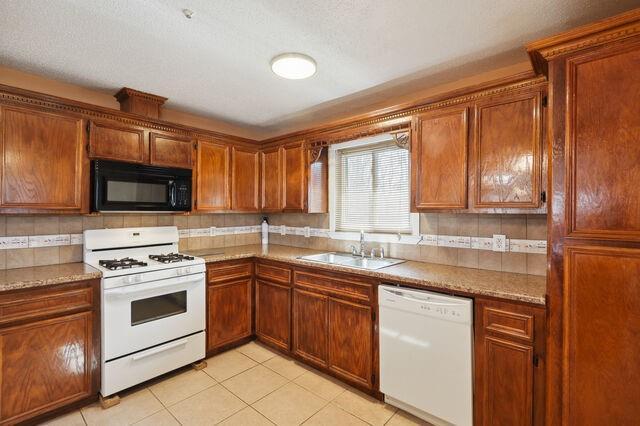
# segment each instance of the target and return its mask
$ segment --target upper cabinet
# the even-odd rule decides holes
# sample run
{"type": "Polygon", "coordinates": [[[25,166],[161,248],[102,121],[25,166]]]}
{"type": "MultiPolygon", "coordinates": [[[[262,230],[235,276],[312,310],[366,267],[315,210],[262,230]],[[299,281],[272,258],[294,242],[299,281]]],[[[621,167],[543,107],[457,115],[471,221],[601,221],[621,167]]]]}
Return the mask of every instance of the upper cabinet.
{"type": "Polygon", "coordinates": [[[232,210],[254,212],[259,211],[260,207],[259,201],[260,175],[259,158],[260,152],[256,149],[233,146],[232,150],[231,165],[231,184],[232,202],[231,206],[232,210]]]}
{"type": "Polygon", "coordinates": [[[261,210],[265,212],[276,212],[281,211],[283,207],[282,202],[282,151],[280,147],[264,149],[261,153],[261,210]]]}
{"type": "Polygon", "coordinates": [[[120,161],[126,161],[138,163],[144,163],[148,161],[148,146],[145,140],[144,130],[128,127],[122,125],[107,123],[100,123],[91,121],[89,127],[89,155],[93,158],[99,158],[120,161]]]}
{"type": "Polygon", "coordinates": [[[473,204],[475,208],[536,208],[540,206],[541,196],[542,133],[541,107],[543,95],[541,91],[537,90],[518,94],[512,94],[488,99],[477,104],[475,109],[473,178],[475,182],[473,204]]]}
{"type": "Polygon", "coordinates": [[[221,143],[201,140],[198,143],[196,167],[196,191],[197,209],[200,211],[222,211],[229,210],[231,206],[230,167],[230,146],[221,143]]]}
{"type": "Polygon", "coordinates": [[[262,149],[261,179],[262,211],[269,212],[291,212],[326,213],[328,208],[328,162],[327,149],[323,147],[319,148],[307,149],[305,141],[296,141],[273,147],[262,149]]]}
{"type": "Polygon", "coordinates": [[[413,120],[412,149],[412,210],[435,209],[464,209],[467,205],[467,161],[468,139],[468,108],[464,106],[456,108],[438,110],[415,116],[413,120]]]}
{"type": "Polygon", "coordinates": [[[149,136],[150,144],[150,160],[151,164],[161,166],[181,168],[192,168],[192,162],[194,143],[192,138],[187,136],[170,135],[150,132],[149,136]]]}
{"type": "Polygon", "coordinates": [[[109,122],[91,121],[89,127],[89,154],[91,158],[97,158],[118,161],[138,163],[146,163],[166,167],[184,168],[188,169],[193,167],[194,149],[194,141],[192,137],[169,133],[163,133],[145,130],[144,128],[109,122]]]}
{"type": "Polygon", "coordinates": [[[297,212],[305,210],[307,181],[306,180],[306,172],[307,160],[304,141],[300,141],[294,143],[283,145],[283,177],[284,181],[283,190],[283,207],[284,211],[288,211],[297,212]]]}
{"type": "Polygon", "coordinates": [[[79,213],[88,207],[88,199],[84,196],[88,183],[88,166],[84,149],[84,140],[83,119],[25,108],[0,107],[2,158],[0,207],[12,211],[47,210],[56,210],[79,213]]]}

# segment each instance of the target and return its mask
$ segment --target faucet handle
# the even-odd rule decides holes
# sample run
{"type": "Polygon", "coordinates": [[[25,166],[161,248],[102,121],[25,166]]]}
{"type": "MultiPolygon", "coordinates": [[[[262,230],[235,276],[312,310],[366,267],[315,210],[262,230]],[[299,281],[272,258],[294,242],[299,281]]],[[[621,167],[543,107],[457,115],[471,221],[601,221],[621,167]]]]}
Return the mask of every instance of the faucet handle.
{"type": "Polygon", "coordinates": [[[357,254],[357,249],[355,245],[351,244],[349,247],[351,248],[351,254],[354,256],[358,255],[357,254]]]}
{"type": "Polygon", "coordinates": [[[380,252],[380,258],[383,259],[384,259],[385,255],[384,247],[381,247],[379,248],[380,252]]]}

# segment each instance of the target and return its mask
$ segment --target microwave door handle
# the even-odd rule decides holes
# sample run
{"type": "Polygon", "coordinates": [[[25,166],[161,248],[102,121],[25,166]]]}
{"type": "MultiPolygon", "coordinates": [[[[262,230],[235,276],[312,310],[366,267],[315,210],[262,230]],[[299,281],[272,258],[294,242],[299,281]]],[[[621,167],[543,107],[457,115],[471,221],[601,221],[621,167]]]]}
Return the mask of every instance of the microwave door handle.
{"type": "Polygon", "coordinates": [[[177,186],[175,182],[176,181],[171,181],[169,185],[169,189],[170,205],[173,208],[177,207],[176,206],[177,186]]]}

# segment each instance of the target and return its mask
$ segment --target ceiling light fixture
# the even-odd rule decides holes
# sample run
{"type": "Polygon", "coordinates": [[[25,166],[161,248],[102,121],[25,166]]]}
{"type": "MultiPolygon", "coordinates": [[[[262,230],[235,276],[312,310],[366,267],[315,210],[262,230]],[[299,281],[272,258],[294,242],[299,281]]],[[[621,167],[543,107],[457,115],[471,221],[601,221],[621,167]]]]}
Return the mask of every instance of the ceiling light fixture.
{"type": "Polygon", "coordinates": [[[187,19],[192,19],[194,12],[192,10],[188,9],[183,9],[182,11],[184,15],[187,19]]]}
{"type": "Polygon", "coordinates": [[[286,53],[274,57],[271,61],[271,68],[274,73],[279,76],[288,79],[302,79],[310,77],[316,73],[316,63],[314,59],[307,55],[299,53],[286,53]]]}

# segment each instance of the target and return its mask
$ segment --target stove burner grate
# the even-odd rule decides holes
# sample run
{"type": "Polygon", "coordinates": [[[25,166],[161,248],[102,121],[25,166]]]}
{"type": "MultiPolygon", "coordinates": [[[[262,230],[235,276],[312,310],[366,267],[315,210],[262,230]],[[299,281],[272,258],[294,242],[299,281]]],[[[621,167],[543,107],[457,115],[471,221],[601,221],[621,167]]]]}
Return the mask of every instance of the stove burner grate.
{"type": "Polygon", "coordinates": [[[99,265],[107,269],[112,270],[126,269],[130,268],[147,266],[147,263],[131,258],[128,257],[120,259],[103,260],[99,260],[99,265]]]}
{"type": "Polygon", "coordinates": [[[177,253],[168,253],[170,254],[150,255],[149,254],[149,258],[156,261],[167,264],[170,263],[174,263],[183,261],[188,260],[194,260],[194,257],[177,253]]]}

